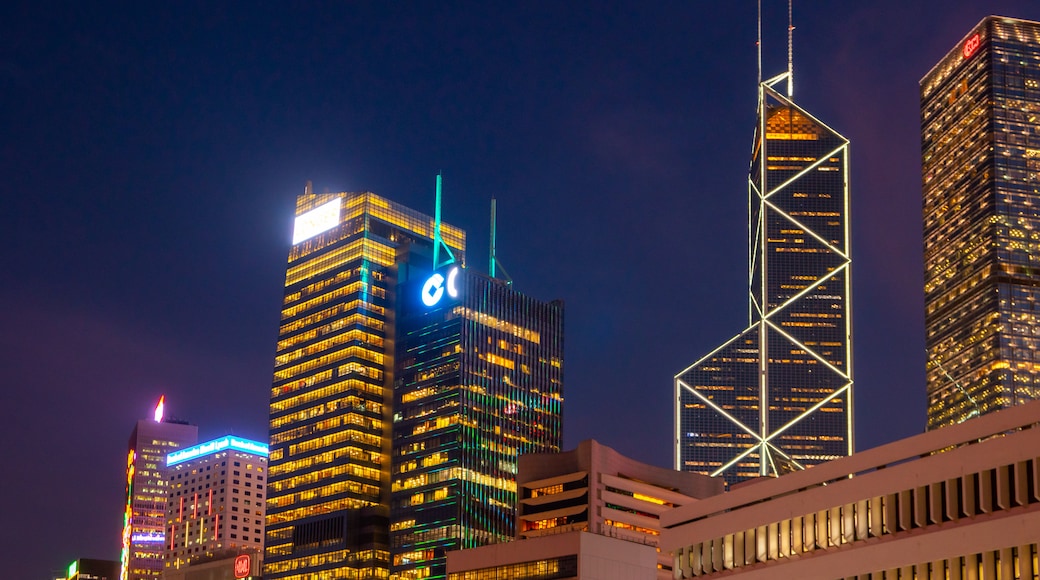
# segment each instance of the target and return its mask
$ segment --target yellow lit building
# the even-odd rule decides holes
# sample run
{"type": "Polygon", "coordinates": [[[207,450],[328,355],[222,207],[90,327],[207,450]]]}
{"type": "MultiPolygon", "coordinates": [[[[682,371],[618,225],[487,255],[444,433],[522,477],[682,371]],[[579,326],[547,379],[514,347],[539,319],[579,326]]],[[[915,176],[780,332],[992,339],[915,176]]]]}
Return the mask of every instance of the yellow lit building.
{"type": "MultiPolygon", "coordinates": [[[[273,579],[332,578],[383,578],[388,575],[389,547],[387,542],[390,456],[390,409],[393,389],[395,289],[400,257],[408,248],[434,248],[435,219],[370,193],[314,194],[309,185],[305,193],[298,197],[292,248],[289,255],[270,406],[270,444],[264,577],[273,579]]],[[[441,223],[441,238],[461,264],[466,239],[463,230],[441,223]]]]}
{"type": "Polygon", "coordinates": [[[1040,23],[992,16],[978,23],[921,81],[922,148],[928,419],[930,429],[1040,398],[1040,23]]]}

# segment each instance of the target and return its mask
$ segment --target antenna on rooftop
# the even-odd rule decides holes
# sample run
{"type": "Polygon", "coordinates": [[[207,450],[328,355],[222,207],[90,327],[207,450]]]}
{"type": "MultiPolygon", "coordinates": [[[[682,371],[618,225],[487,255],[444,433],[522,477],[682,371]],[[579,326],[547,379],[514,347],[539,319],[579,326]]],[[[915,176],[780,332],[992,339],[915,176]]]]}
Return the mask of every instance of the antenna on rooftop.
{"type": "Polygon", "coordinates": [[[793,23],[793,0],[788,0],[788,15],[789,19],[788,34],[788,68],[787,89],[788,97],[793,97],[793,32],[794,28],[793,23]]]}
{"type": "Polygon", "coordinates": [[[758,78],[757,79],[759,85],[762,81],[762,25],[761,27],[762,19],[762,15],[761,0],[758,0],[757,6],[758,8],[757,35],[757,39],[756,43],[757,51],[758,78]]]}
{"type": "Polygon", "coordinates": [[[311,181],[307,179],[305,187],[305,194],[308,195],[313,195],[313,186],[311,181]]]}
{"type": "Polygon", "coordinates": [[[443,240],[441,233],[441,211],[442,189],[442,176],[439,171],[436,178],[435,222],[434,226],[433,255],[433,269],[436,270],[442,266],[450,264],[454,262],[455,258],[451,250],[443,240]],[[439,252],[442,245],[448,257],[443,264],[439,263],[439,252]]]}
{"type": "Polygon", "coordinates": [[[513,281],[499,261],[497,257],[496,234],[496,223],[497,219],[496,204],[496,199],[492,197],[491,202],[490,234],[489,255],[489,274],[491,278],[496,278],[496,266],[502,270],[507,285],[512,285],[513,281]]]}

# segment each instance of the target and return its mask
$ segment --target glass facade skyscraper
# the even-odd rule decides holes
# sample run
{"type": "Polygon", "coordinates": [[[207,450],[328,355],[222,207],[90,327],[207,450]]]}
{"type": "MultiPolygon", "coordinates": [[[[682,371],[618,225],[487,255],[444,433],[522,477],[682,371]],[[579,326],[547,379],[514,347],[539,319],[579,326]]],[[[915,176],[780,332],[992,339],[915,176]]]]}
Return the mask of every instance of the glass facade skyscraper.
{"type": "Polygon", "coordinates": [[[516,476],[519,454],[560,451],[563,357],[563,303],[542,302],[521,294],[505,283],[455,266],[419,274],[398,287],[397,367],[394,391],[391,532],[393,577],[402,579],[445,578],[445,550],[462,549],[511,540],[515,534],[516,476]]]}
{"type": "Polygon", "coordinates": [[[723,476],[730,484],[758,476],[779,475],[852,453],[852,394],[848,204],[848,141],[776,89],[789,79],[789,72],[759,84],[759,113],[749,177],[749,327],[675,376],[675,469],[723,476]]]}
{"type": "MultiPolygon", "coordinates": [[[[298,198],[292,248],[289,255],[270,406],[270,443],[264,577],[274,579],[333,578],[387,578],[389,562],[388,527],[390,461],[390,415],[394,375],[394,321],[396,281],[403,249],[434,246],[435,219],[370,193],[315,194],[309,188],[298,198]]],[[[461,264],[465,247],[465,234],[459,229],[442,223],[441,237],[461,264]]]]}
{"type": "Polygon", "coordinates": [[[927,369],[928,429],[936,428],[1040,397],[1040,143],[1040,23],[989,16],[972,29],[921,81],[923,198],[927,369]]]}

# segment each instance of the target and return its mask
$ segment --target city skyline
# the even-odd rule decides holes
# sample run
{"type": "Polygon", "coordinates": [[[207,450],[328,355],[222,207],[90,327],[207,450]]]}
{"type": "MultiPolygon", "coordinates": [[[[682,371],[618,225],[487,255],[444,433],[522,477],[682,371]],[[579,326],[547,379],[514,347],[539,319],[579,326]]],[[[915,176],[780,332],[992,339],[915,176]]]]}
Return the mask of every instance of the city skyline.
{"type": "MultiPolygon", "coordinates": [[[[568,387],[563,446],[592,436],[638,460],[669,466],[671,376],[691,355],[715,347],[720,329],[740,327],[747,313],[742,298],[717,289],[742,286],[746,249],[719,247],[713,240],[745,223],[748,130],[754,123],[754,7],[610,5],[593,14],[576,6],[382,7],[272,8],[246,13],[198,7],[115,10],[83,5],[45,12],[26,4],[3,8],[7,46],[0,73],[7,94],[3,164],[11,206],[6,213],[4,265],[13,276],[3,290],[14,316],[3,336],[13,385],[2,400],[17,413],[4,426],[14,464],[28,471],[27,483],[12,483],[23,505],[3,507],[0,517],[27,523],[2,541],[21,556],[13,574],[36,577],[80,557],[116,557],[126,428],[166,392],[170,411],[199,425],[203,439],[227,432],[264,440],[272,354],[295,193],[311,178],[320,191],[368,190],[424,212],[432,210],[433,174],[444,171],[446,220],[470,231],[472,266],[483,263],[487,202],[499,198],[499,257],[524,293],[567,301],[568,387]],[[43,446],[60,450],[56,462],[84,477],[81,497],[58,498],[55,470],[37,459],[43,446]],[[62,548],[35,546],[28,540],[59,516],[77,530],[62,548]],[[615,429],[624,416],[639,421],[631,432],[615,429]]],[[[796,98],[851,140],[858,449],[868,448],[922,430],[925,404],[917,82],[969,28],[989,13],[1038,20],[1040,7],[1023,1],[976,6],[968,2],[879,3],[868,6],[795,6],[796,98]]],[[[766,46],[782,51],[787,6],[768,6],[766,46]]]]}

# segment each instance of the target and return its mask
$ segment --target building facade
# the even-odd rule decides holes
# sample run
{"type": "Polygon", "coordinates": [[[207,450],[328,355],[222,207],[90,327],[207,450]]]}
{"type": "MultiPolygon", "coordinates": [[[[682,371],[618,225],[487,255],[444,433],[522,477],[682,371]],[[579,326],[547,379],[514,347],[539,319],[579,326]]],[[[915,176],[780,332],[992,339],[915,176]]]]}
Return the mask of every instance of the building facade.
{"type": "Polygon", "coordinates": [[[657,565],[657,551],[654,546],[629,541],[584,531],[571,531],[526,540],[449,552],[447,562],[448,580],[656,580],[661,577],[657,565]]]}
{"type": "Polygon", "coordinates": [[[270,406],[270,447],[264,576],[269,579],[328,578],[386,578],[390,553],[387,541],[390,464],[390,418],[394,373],[394,317],[398,255],[404,248],[433,247],[435,238],[462,264],[466,234],[457,228],[442,223],[438,237],[435,219],[370,193],[314,194],[309,185],[304,194],[298,197],[292,247],[289,255],[270,406]]]}
{"type": "Polygon", "coordinates": [[[787,473],[852,453],[852,394],[848,169],[848,141],[776,89],[790,79],[789,72],[759,84],[759,112],[749,177],[749,327],[674,377],[675,468],[724,477],[730,484],[754,477],[787,473]]]}
{"type": "Polygon", "coordinates": [[[392,576],[400,579],[445,578],[445,551],[508,541],[514,537],[517,460],[524,453],[559,451],[561,443],[561,411],[563,396],[563,303],[542,302],[519,293],[507,283],[452,265],[433,272],[417,270],[398,287],[396,380],[394,389],[391,528],[392,576]]]}
{"type": "MultiPolygon", "coordinates": [[[[724,480],[697,473],[682,472],[644,464],[624,456],[594,440],[585,440],[570,452],[521,455],[517,480],[518,489],[517,538],[522,540],[544,537],[555,537],[562,533],[577,531],[589,532],[657,548],[661,530],[660,517],[666,511],[724,492],[724,480]]],[[[663,580],[672,579],[672,559],[666,552],[655,556],[654,577],[663,580]]]]}
{"type": "Polygon", "coordinates": [[[1040,402],[1032,402],[961,424],[934,430],[780,478],[747,482],[722,495],[663,513],[661,547],[672,555],[675,578],[723,578],[760,579],[793,578],[877,580],[936,579],[962,580],[1037,579],[1040,573],[1040,402]]]}
{"type": "Polygon", "coordinates": [[[104,560],[81,558],[71,563],[68,567],[66,575],[56,580],[118,580],[120,571],[120,563],[113,560],[104,560]]]}
{"type": "Polygon", "coordinates": [[[166,462],[167,495],[164,566],[166,576],[201,560],[211,559],[216,555],[229,551],[248,551],[258,553],[263,550],[268,444],[232,436],[226,436],[168,454],[166,462]]]}
{"type": "Polygon", "coordinates": [[[1040,397],[1040,288],[1040,23],[989,16],[977,25],[921,80],[923,201],[928,411],[928,429],[958,422],[1040,397]]]}
{"type": "Polygon", "coordinates": [[[153,419],[138,421],[130,437],[126,474],[126,498],[120,560],[120,580],[154,580],[161,576],[163,569],[163,554],[165,542],[165,516],[168,493],[168,486],[164,475],[167,455],[176,450],[196,443],[198,435],[197,426],[165,418],[164,413],[165,400],[163,396],[156,407],[153,419]]]}

